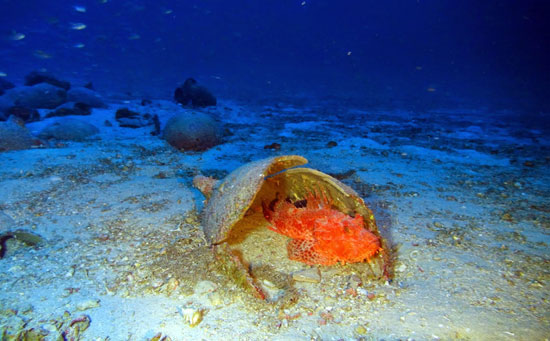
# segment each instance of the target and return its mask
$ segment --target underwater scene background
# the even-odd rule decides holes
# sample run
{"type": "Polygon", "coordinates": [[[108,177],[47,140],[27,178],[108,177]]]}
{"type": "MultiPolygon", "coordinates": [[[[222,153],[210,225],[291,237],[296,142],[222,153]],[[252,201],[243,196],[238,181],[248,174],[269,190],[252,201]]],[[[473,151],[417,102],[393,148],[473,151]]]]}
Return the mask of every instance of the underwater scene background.
{"type": "Polygon", "coordinates": [[[187,77],[194,76],[221,96],[244,99],[284,96],[301,97],[314,96],[342,98],[373,106],[405,106],[478,105],[500,109],[521,107],[532,112],[548,110],[549,6],[545,1],[359,1],[219,1],[83,1],[72,4],[58,1],[16,1],[2,0],[1,27],[3,34],[0,62],[10,68],[9,79],[18,80],[32,70],[44,68],[68,80],[91,81],[101,89],[164,98],[170,97],[173,87],[187,77]],[[25,39],[18,39],[15,33],[24,33],[25,39]]]}
{"type": "Polygon", "coordinates": [[[88,0],[74,1],[0,0],[0,340],[457,340],[549,340],[550,330],[550,2],[546,1],[478,1],[182,0],[88,0]]]}

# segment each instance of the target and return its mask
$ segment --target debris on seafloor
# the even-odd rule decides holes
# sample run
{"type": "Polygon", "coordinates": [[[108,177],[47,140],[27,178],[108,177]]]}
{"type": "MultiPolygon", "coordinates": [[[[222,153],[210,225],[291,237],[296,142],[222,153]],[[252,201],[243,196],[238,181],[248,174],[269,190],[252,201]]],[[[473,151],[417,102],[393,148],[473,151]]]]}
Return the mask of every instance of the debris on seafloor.
{"type": "Polygon", "coordinates": [[[0,259],[3,258],[7,250],[7,244],[8,240],[14,240],[22,243],[25,245],[34,247],[38,246],[44,242],[43,238],[36,234],[32,232],[21,229],[13,229],[15,224],[11,217],[0,211],[0,259]]]}
{"type": "Polygon", "coordinates": [[[222,181],[216,184],[202,215],[205,235],[213,250],[222,272],[256,297],[270,301],[282,299],[285,295],[280,294],[281,289],[289,293],[293,292],[293,274],[297,271],[296,264],[288,258],[312,265],[326,265],[358,263],[363,276],[373,279],[390,279],[390,265],[389,248],[385,239],[380,235],[372,212],[354,190],[329,175],[310,168],[298,167],[307,163],[306,158],[296,155],[274,157],[245,164],[231,173],[222,181]],[[302,231],[296,235],[290,235],[281,231],[283,226],[302,231]],[[368,247],[366,253],[343,250],[357,246],[364,247],[368,247]],[[334,227],[326,228],[327,216],[334,227]],[[292,238],[289,243],[287,236],[292,238]]]}

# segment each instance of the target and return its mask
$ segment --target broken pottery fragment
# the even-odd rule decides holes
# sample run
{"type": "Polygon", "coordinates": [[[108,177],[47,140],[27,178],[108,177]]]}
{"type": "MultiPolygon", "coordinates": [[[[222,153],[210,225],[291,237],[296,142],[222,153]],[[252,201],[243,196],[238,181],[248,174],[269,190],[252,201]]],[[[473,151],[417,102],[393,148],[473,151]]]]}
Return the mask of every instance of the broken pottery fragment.
{"type": "MultiPolygon", "coordinates": [[[[262,286],[262,280],[254,276],[253,266],[269,264],[276,270],[281,260],[289,263],[284,242],[289,239],[280,234],[292,237],[269,226],[268,218],[272,212],[265,207],[282,200],[292,205],[290,209],[302,212],[316,208],[301,208],[303,203],[307,204],[307,198],[311,199],[311,192],[323,197],[323,207],[327,212],[362,225],[360,232],[374,236],[379,246],[374,253],[362,262],[364,274],[373,279],[389,279],[389,260],[387,243],[379,232],[372,212],[354,190],[331,176],[316,170],[299,166],[306,164],[307,160],[299,155],[287,155],[274,157],[245,164],[231,173],[222,181],[217,183],[203,212],[203,224],[205,235],[222,267],[224,273],[259,298],[266,299],[266,291],[262,286]]],[[[290,254],[292,241],[287,245],[290,254]]],[[[338,258],[339,264],[348,263],[338,258]]],[[[342,231],[347,231],[344,224],[342,231]]]]}

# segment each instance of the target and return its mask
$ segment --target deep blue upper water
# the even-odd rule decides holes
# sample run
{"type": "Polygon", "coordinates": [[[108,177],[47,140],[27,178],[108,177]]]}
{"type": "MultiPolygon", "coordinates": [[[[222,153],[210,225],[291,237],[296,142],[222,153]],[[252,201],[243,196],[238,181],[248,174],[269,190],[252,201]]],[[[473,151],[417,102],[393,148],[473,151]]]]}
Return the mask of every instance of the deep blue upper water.
{"type": "Polygon", "coordinates": [[[257,101],[269,101],[285,98],[333,99],[375,107],[395,107],[418,110],[440,107],[481,107],[491,109],[509,109],[539,118],[549,111],[550,83],[550,6],[548,1],[442,0],[395,1],[345,0],[252,0],[246,1],[202,0],[166,1],[82,0],[76,1],[0,0],[0,72],[7,74],[4,78],[21,85],[26,74],[33,70],[45,69],[76,84],[93,83],[97,91],[104,94],[120,93],[158,98],[171,98],[175,87],[188,77],[194,77],[221,98],[257,101]]]}

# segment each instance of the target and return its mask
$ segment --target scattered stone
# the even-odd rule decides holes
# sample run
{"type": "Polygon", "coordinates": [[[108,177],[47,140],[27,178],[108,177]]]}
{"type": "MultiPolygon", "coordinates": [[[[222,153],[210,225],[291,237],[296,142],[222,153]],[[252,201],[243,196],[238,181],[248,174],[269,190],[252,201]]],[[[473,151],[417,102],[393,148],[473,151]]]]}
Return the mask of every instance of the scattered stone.
{"type": "Polygon", "coordinates": [[[264,149],[268,149],[279,150],[281,149],[281,145],[278,143],[274,142],[274,143],[267,145],[264,146],[264,149]]]}
{"type": "Polygon", "coordinates": [[[198,295],[202,295],[211,293],[217,290],[217,286],[214,282],[206,280],[205,280],[198,282],[195,287],[194,292],[198,295]]]}
{"type": "Polygon", "coordinates": [[[6,112],[8,109],[14,106],[13,101],[13,99],[12,99],[7,96],[0,96],[0,121],[6,121],[9,116],[6,112]]]}
{"type": "MultiPolygon", "coordinates": [[[[156,119],[149,114],[141,114],[137,112],[129,110],[128,108],[121,108],[116,111],[115,118],[119,124],[120,127],[135,128],[139,128],[151,125],[155,125],[155,120],[156,119]]],[[[156,120],[159,120],[157,115],[156,120]]],[[[159,125],[159,131],[160,129],[160,122],[159,125]]]]}
{"type": "Polygon", "coordinates": [[[30,108],[40,108],[53,109],[64,103],[67,98],[66,90],[47,83],[42,83],[31,86],[26,86],[16,87],[7,91],[4,96],[11,100],[14,106],[18,106],[30,108]]]}
{"type": "Polygon", "coordinates": [[[95,91],[91,89],[84,87],[74,87],[67,91],[67,101],[72,102],[78,102],[83,103],[93,108],[105,108],[107,107],[103,100],[102,96],[95,91]]]}
{"type": "Polygon", "coordinates": [[[12,115],[17,117],[21,119],[25,122],[32,122],[40,120],[40,116],[39,112],[35,109],[25,107],[17,106],[13,106],[5,111],[5,115],[8,117],[12,115]]]}
{"type": "Polygon", "coordinates": [[[292,274],[292,277],[295,281],[299,282],[318,283],[321,281],[321,276],[319,272],[318,268],[308,268],[310,269],[303,270],[292,274]]]}
{"type": "Polygon", "coordinates": [[[164,137],[170,145],[179,150],[192,151],[203,151],[221,143],[221,130],[219,124],[209,115],[203,113],[193,112],[181,112],[169,119],[164,130],[164,137]]]}
{"type": "Polygon", "coordinates": [[[0,232],[0,259],[3,258],[7,250],[7,241],[12,239],[21,243],[27,246],[35,247],[39,246],[44,243],[44,239],[40,236],[32,232],[20,229],[11,231],[2,229],[0,232]]]}
{"type": "Polygon", "coordinates": [[[327,147],[330,148],[338,146],[336,145],[338,144],[334,141],[330,141],[327,143],[327,147]]]}
{"type": "Polygon", "coordinates": [[[98,133],[100,131],[95,126],[87,122],[73,118],[65,118],[49,125],[42,130],[39,135],[40,138],[49,139],[80,141],[84,140],[89,137],[98,133]]]}
{"type": "Polygon", "coordinates": [[[16,86],[12,83],[2,78],[0,78],[0,95],[4,94],[5,90],[7,90],[15,87],[16,86]]]}
{"type": "Polygon", "coordinates": [[[33,145],[35,140],[29,131],[24,125],[23,121],[15,116],[10,116],[6,122],[0,122],[0,152],[4,151],[19,150],[31,148],[33,145]]]}
{"type": "Polygon", "coordinates": [[[69,82],[59,80],[50,73],[43,71],[33,71],[25,76],[25,85],[30,86],[38,84],[45,83],[67,90],[71,87],[69,82]]]}
{"type": "Polygon", "coordinates": [[[77,115],[82,116],[91,114],[91,106],[81,102],[68,102],[61,105],[51,112],[46,115],[46,118],[58,116],[64,116],[77,115]]]}
{"type": "Polygon", "coordinates": [[[205,314],[205,309],[193,308],[182,308],[181,311],[182,316],[185,323],[192,327],[192,328],[198,325],[203,320],[204,312],[205,314]]]}
{"type": "Polygon", "coordinates": [[[141,105],[144,106],[152,104],[152,101],[148,99],[142,99],[141,101],[141,105]]]}
{"type": "Polygon", "coordinates": [[[156,113],[154,116],[153,114],[152,121],[153,121],[154,129],[151,133],[151,135],[155,136],[160,135],[161,131],[160,125],[160,121],[158,116],[156,113]]]}
{"type": "Polygon", "coordinates": [[[90,299],[85,301],[84,301],[77,304],[76,309],[80,311],[84,311],[89,309],[96,308],[100,306],[100,300],[98,299],[90,299]]]}
{"type": "Polygon", "coordinates": [[[212,95],[208,89],[202,86],[198,85],[196,80],[192,78],[188,78],[183,85],[179,87],[175,90],[174,97],[175,101],[184,105],[188,105],[190,102],[193,107],[200,107],[215,106],[217,103],[216,98],[212,95]]]}

